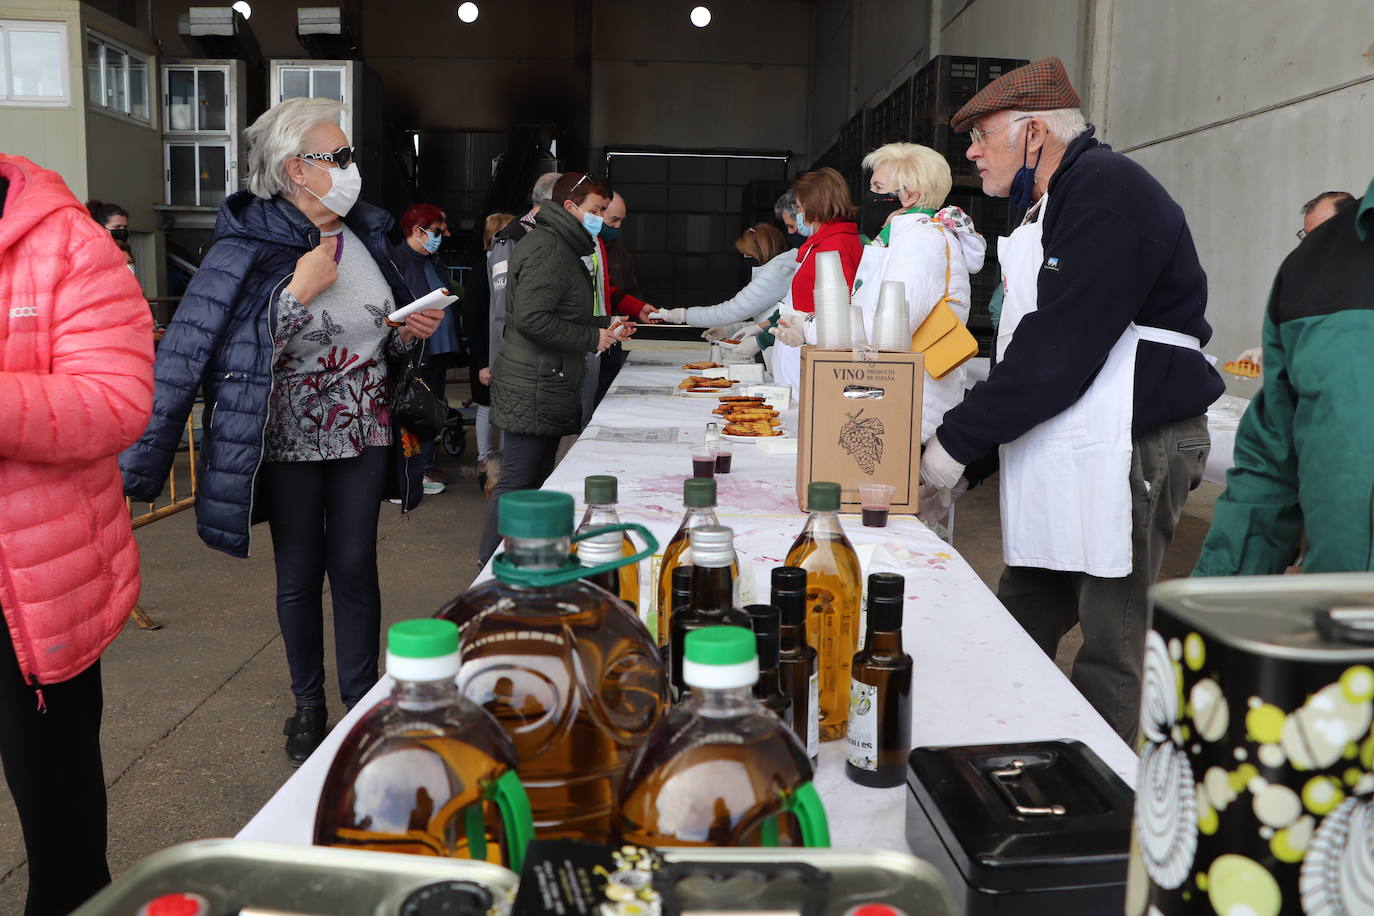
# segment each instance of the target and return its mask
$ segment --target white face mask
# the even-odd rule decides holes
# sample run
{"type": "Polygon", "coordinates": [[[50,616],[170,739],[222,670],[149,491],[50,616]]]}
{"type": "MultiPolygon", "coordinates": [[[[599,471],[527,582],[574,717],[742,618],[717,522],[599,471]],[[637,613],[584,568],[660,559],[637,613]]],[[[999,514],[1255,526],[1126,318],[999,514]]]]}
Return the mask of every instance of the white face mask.
{"type": "Polygon", "coordinates": [[[302,185],[304,189],[337,215],[341,217],[346,216],[360,197],[362,179],[358,163],[353,161],[347,169],[339,168],[329,168],[316,165],[309,160],[301,159],[308,165],[328,173],[331,180],[331,189],[322,196],[317,195],[306,186],[302,185]]]}

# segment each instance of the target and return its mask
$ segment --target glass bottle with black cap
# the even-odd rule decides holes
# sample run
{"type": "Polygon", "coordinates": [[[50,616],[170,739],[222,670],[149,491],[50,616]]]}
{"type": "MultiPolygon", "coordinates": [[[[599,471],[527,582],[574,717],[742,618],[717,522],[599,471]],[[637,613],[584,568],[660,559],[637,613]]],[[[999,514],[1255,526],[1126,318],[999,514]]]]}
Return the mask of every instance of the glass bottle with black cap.
{"type": "Polygon", "coordinates": [[[904,603],[904,577],[893,573],[872,573],[868,580],[867,619],[864,646],[853,657],[851,690],[846,738],[846,775],[853,781],[866,786],[889,787],[904,784],[907,772],[907,759],[911,749],[911,702],[912,658],[903,651],[901,632],[904,603]]]}

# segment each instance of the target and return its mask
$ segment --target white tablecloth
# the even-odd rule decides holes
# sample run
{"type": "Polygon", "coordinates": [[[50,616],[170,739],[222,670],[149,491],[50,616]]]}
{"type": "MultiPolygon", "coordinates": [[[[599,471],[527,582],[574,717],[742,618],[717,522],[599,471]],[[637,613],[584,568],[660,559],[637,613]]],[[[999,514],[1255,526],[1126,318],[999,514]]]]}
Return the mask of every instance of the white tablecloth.
{"type": "MultiPolygon", "coordinates": [[[[845,516],[846,532],[864,556],[884,558],[879,566],[866,565],[864,572],[891,570],[907,577],[904,647],[913,656],[913,746],[979,744],[1067,738],[1083,741],[1129,784],[1135,785],[1136,756],[1019,627],[964,560],[914,518],[893,516],[887,529],[863,528],[857,516],[845,516]]],[[[587,429],[545,484],[547,489],[569,492],[581,503],[584,476],[607,473],[618,477],[622,520],[644,524],[664,545],[682,518],[682,481],[691,471],[686,439],[700,437],[717,401],[675,396],[680,363],[699,356],[703,348],[684,344],[684,349],[636,349],[587,429]]],[[[718,476],[720,522],[734,528],[738,550],[751,562],[755,587],[766,595],[771,568],[780,565],[804,521],[795,492],[795,456],[765,455],[749,442],[734,445],[732,474],[718,476]]],[[[874,789],[857,786],[844,776],[842,741],[823,744],[815,784],[828,811],[834,846],[908,850],[904,837],[906,788],[874,789]]],[[[385,678],[330,734],[322,746],[239,833],[241,838],[300,843],[310,842],[316,803],[329,763],[343,736],[363,712],[391,689],[385,678]]],[[[795,433],[795,410],[785,414],[786,428],[795,433]]]]}

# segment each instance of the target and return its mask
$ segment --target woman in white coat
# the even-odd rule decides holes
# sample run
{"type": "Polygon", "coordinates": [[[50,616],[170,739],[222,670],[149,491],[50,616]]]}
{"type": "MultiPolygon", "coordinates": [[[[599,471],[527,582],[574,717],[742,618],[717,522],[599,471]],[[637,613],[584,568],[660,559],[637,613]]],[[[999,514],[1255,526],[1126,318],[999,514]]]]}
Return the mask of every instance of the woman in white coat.
{"type": "MultiPolygon", "coordinates": [[[[970,275],[982,269],[987,242],[974,229],[972,221],[959,207],[941,208],[952,184],[949,166],[941,154],[925,146],[909,143],[891,143],[872,151],[863,161],[864,168],[873,170],[869,189],[897,201],[901,207],[892,214],[878,235],[864,250],[856,279],[853,302],[862,309],[869,335],[882,284],[886,281],[900,281],[905,286],[910,330],[913,334],[943,296],[949,295],[951,308],[962,322],[967,322],[970,305],[970,275]]],[[[921,440],[927,439],[940,424],[945,412],[963,399],[966,374],[961,366],[938,380],[926,377],[924,387],[921,440]]]]}
{"type": "Polygon", "coordinates": [[[788,257],[786,238],[783,233],[770,223],[760,222],[746,229],[735,243],[736,250],[754,265],[750,282],[732,298],[715,305],[661,310],[656,317],[667,323],[707,328],[721,328],[742,334],[748,339],[739,344],[741,355],[751,355],[759,350],[756,336],[778,308],[780,302],[787,293],[798,267],[796,257],[788,257]]]}

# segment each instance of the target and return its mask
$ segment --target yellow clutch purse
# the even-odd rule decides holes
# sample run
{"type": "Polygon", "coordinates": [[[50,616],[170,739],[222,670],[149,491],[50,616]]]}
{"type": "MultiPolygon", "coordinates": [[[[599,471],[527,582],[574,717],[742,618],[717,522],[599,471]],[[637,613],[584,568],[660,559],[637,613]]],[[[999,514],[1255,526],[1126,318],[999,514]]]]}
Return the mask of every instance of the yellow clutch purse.
{"type": "Polygon", "coordinates": [[[950,265],[949,243],[946,238],[946,292],[913,334],[911,349],[924,355],[925,369],[932,378],[938,380],[978,353],[978,342],[959,319],[948,303],[959,301],[949,297],[950,265]]]}

